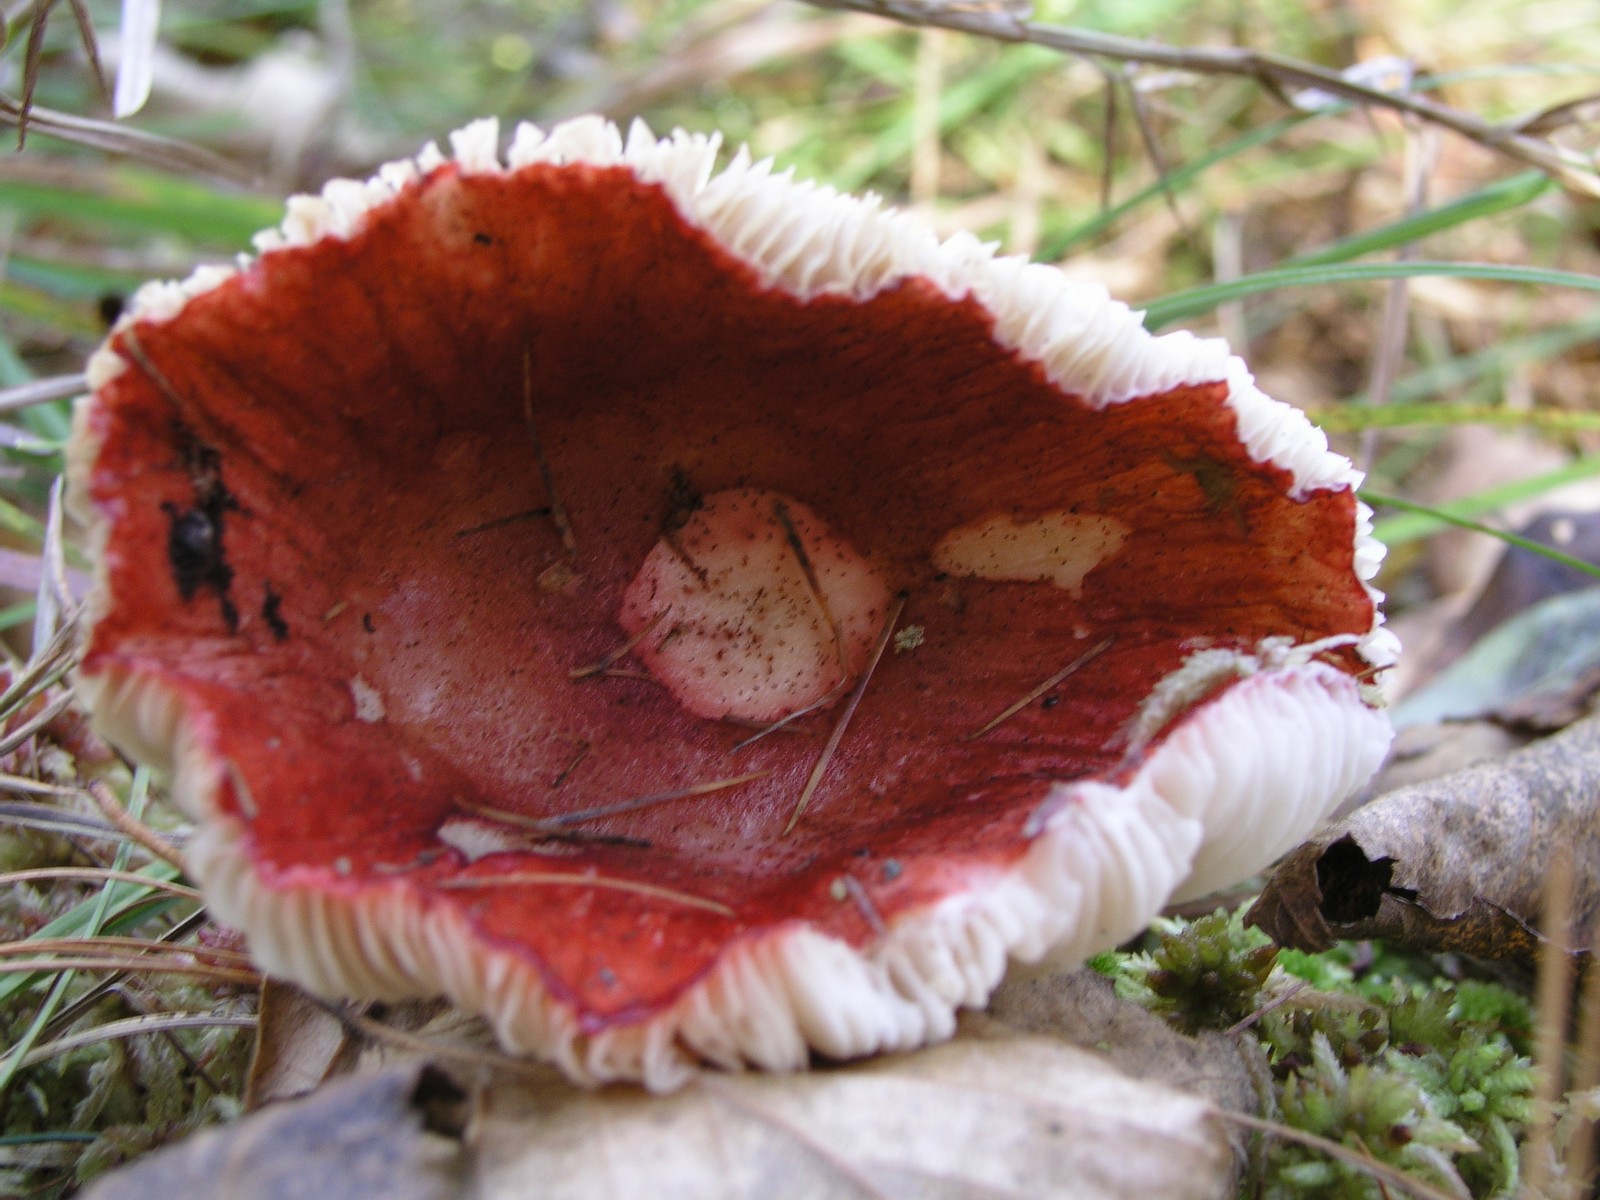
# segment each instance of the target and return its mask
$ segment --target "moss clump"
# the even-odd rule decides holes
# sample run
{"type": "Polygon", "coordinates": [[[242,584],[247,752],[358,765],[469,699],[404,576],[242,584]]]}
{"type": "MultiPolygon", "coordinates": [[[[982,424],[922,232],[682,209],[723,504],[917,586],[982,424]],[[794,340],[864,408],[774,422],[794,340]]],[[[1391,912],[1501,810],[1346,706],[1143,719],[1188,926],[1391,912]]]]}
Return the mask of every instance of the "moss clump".
{"type": "Polygon", "coordinates": [[[1189,923],[1162,920],[1153,927],[1154,944],[1144,953],[1124,957],[1115,974],[1119,993],[1166,1017],[1177,1028],[1186,1033],[1230,1028],[1250,1016],[1275,963],[1276,949],[1261,931],[1243,926],[1242,909],[1232,914],[1221,911],[1189,923]]]}
{"type": "Polygon", "coordinates": [[[1532,1113],[1533,1075],[1528,1058],[1530,1016],[1526,998],[1496,983],[1440,979],[1433,959],[1385,954],[1361,970],[1348,946],[1320,955],[1277,951],[1260,932],[1243,927],[1242,910],[1187,921],[1164,921],[1151,932],[1141,952],[1103,955],[1093,965],[1116,980],[1119,993],[1167,1017],[1183,1032],[1237,1027],[1261,1046],[1271,1070],[1270,1114],[1288,1126],[1353,1150],[1350,1161],[1282,1138],[1270,1140],[1243,1194],[1281,1200],[1379,1200],[1387,1194],[1362,1160],[1376,1160],[1450,1192],[1482,1197],[1510,1197],[1518,1186],[1518,1141],[1532,1113]]]}

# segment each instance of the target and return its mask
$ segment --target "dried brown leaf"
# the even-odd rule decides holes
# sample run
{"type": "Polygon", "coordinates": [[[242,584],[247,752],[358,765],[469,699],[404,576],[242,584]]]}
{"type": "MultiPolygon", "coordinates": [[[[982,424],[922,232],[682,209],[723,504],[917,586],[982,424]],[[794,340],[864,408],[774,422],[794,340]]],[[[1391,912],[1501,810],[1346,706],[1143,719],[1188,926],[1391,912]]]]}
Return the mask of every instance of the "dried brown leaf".
{"type": "Polygon", "coordinates": [[[1111,980],[1088,968],[1070,972],[1029,977],[1013,973],[992,996],[986,1015],[1012,1033],[1047,1034],[1102,1054],[1117,1068],[1134,1079],[1153,1081],[1209,1100],[1220,1107],[1251,1114],[1258,1110],[1259,1098],[1251,1067],[1244,1058],[1245,1043],[1218,1032],[1186,1037],[1144,1006],[1119,997],[1111,980]]]}
{"type": "Polygon", "coordinates": [[[1570,857],[1574,887],[1572,913],[1578,928],[1588,928],[1600,904],[1600,720],[1593,717],[1511,755],[1383,796],[1300,847],[1286,859],[1246,918],[1282,944],[1318,952],[1345,938],[1377,938],[1417,950],[1457,952],[1531,968],[1543,943],[1535,928],[1552,859],[1559,853],[1570,857]]]}
{"type": "Polygon", "coordinates": [[[930,1200],[1070,1197],[1074,1200],[1181,1200],[1229,1196],[1232,1152],[1209,1104],[1166,1087],[1133,1080],[1096,1055],[1047,1038],[1017,1037],[967,1041],[844,1068],[789,1076],[706,1076],[673,1097],[653,1097],[631,1090],[584,1093],[554,1079],[545,1086],[500,1086],[486,1094],[473,1130],[483,1200],[511,1200],[537,1193],[544,1200],[613,1200],[644,1195],[661,1200],[916,1198],[930,1200]]]}
{"type": "Polygon", "coordinates": [[[306,1098],[270,1107],[229,1127],[204,1133],[105,1177],[83,1193],[85,1200],[171,1200],[175,1197],[205,1197],[220,1200],[294,1200],[311,1195],[320,1200],[448,1200],[463,1194],[465,1163],[460,1138],[465,1116],[462,1091],[436,1069],[418,1063],[339,1081],[306,1098]]]}
{"type": "Polygon", "coordinates": [[[245,1092],[246,1108],[253,1110],[270,1103],[304,1095],[334,1077],[349,1073],[359,1055],[362,1043],[350,1035],[342,1021],[324,1005],[292,985],[268,977],[261,987],[256,1041],[245,1092]]]}

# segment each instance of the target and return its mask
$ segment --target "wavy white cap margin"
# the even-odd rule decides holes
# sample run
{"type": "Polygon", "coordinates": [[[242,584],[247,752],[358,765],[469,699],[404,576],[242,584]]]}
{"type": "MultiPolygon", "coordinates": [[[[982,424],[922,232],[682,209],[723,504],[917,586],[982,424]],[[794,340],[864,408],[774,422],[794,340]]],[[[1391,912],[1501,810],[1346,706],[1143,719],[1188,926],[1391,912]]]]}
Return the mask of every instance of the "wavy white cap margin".
{"type": "MultiPolygon", "coordinates": [[[[506,1046],[546,1056],[581,1083],[636,1079],[657,1090],[679,1086],[700,1063],[793,1070],[815,1050],[839,1058],[915,1046],[951,1033],[957,1007],[983,1003],[1012,959],[1073,961],[1133,934],[1177,893],[1198,895],[1256,871],[1303,838],[1378,767],[1391,739],[1388,724],[1347,674],[1303,655],[1238,656],[1233,685],[1187,713],[1123,786],[1094,782],[1054,785],[1029,850],[1014,867],[988,869],[961,894],[897,918],[879,943],[859,950],[797,923],[738,943],[671,1007],[643,1023],[587,1035],[517,956],[490,950],[487,962],[447,905],[428,906],[399,886],[366,888],[353,906],[314,891],[263,887],[250,860],[247,831],[215,804],[226,765],[192,746],[176,696],[150,681],[104,675],[80,682],[108,737],[172,770],[176,797],[201,824],[187,857],[218,919],[245,930],[263,968],[325,993],[390,998],[441,993],[490,1018],[506,1046]]],[[[1226,381],[1240,436],[1253,458],[1289,472],[1295,497],[1358,486],[1361,476],[1299,411],[1266,397],[1222,342],[1182,332],[1153,337],[1126,305],[1047,266],[995,255],[994,247],[962,233],[943,241],[914,217],[780,173],[741,150],[716,173],[717,137],[679,132],[659,141],[637,121],[627,136],[599,117],[580,117],[548,131],[520,124],[503,162],[495,119],[476,121],[450,137],[456,165],[465,174],[512,171],[534,163],[619,165],[662,187],[686,219],[756,270],[768,285],[804,298],[835,292],[863,300],[913,275],[929,279],[953,298],[972,295],[991,312],[998,341],[1041,367],[1057,386],[1100,408],[1192,383],[1226,381]]],[[[318,196],[293,197],[280,228],[256,236],[260,255],[358,232],[365,217],[450,160],[431,144],[416,159],[387,164],[368,181],[332,180],[318,196]]],[[[166,320],[252,262],[242,255],[236,267],[202,266],[184,281],[143,286],[119,323],[166,320]]],[[[1362,504],[1355,534],[1355,569],[1366,584],[1383,558],[1362,504]]],[[[1398,645],[1380,621],[1356,642],[1368,663],[1390,665],[1398,645]]],[[[107,344],[89,361],[89,386],[99,389],[127,366],[107,344]]],[[[70,457],[78,483],[97,452],[81,421],[70,457]]]]}

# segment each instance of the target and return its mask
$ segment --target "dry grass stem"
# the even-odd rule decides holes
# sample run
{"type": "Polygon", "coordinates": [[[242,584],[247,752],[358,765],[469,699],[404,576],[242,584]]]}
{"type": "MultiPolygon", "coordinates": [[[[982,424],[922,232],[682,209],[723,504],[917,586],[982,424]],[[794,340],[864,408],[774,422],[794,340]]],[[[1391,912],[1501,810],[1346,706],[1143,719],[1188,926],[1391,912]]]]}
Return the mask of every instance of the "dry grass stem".
{"type": "Polygon", "coordinates": [[[887,926],[865,888],[855,876],[847,873],[841,877],[847,894],[861,912],[868,925],[879,938],[885,936],[888,931],[887,926]]]}
{"type": "Polygon", "coordinates": [[[124,882],[148,887],[197,901],[201,899],[201,893],[193,888],[130,871],[91,867],[43,867],[0,873],[0,886],[58,879],[101,883],[108,882],[124,882]]]}
{"type": "Polygon", "coordinates": [[[593,663],[569,670],[569,678],[577,680],[610,673],[612,665],[627,655],[662,622],[669,613],[671,609],[663,609],[625,642],[593,663]]]}
{"type": "Polygon", "coordinates": [[[72,707],[75,698],[69,693],[63,693],[50,702],[36,715],[0,739],[0,757],[10,754],[31,739],[53,721],[72,707]]]}
{"type": "Polygon", "coordinates": [[[569,559],[576,556],[576,543],[567,512],[556,491],[553,474],[536,427],[533,401],[534,391],[532,357],[531,350],[525,346],[522,359],[523,415],[541,478],[549,501],[550,517],[556,528],[569,559]]]}
{"type": "Polygon", "coordinates": [[[229,983],[249,987],[258,986],[262,977],[257,971],[236,969],[201,963],[150,956],[123,958],[81,956],[77,957],[43,957],[35,959],[7,959],[0,962],[0,974],[75,971],[114,971],[120,973],[154,973],[184,975],[208,980],[215,983],[229,983]]]}
{"type": "Polygon", "coordinates": [[[156,952],[168,955],[178,953],[223,966],[250,966],[251,960],[245,953],[223,947],[211,947],[195,944],[176,945],[162,940],[113,935],[48,938],[35,937],[0,944],[0,957],[7,957],[49,953],[74,953],[90,950],[119,951],[124,950],[137,953],[156,952]]]}
{"type": "Polygon", "coordinates": [[[891,638],[894,628],[905,605],[905,598],[902,594],[895,601],[886,616],[868,660],[809,776],[790,817],[780,836],[785,836],[792,831],[807,808],[859,704],[867,686],[891,638]]]}
{"type": "Polygon", "coordinates": [[[224,1027],[253,1028],[258,1024],[255,1016],[235,1016],[207,1013],[158,1013],[111,1021],[65,1036],[35,1047],[27,1053],[17,1065],[17,1069],[23,1070],[73,1050],[107,1041],[147,1034],[165,1034],[180,1030],[224,1027]]]}
{"type": "Polygon", "coordinates": [[[185,863],[180,852],[157,832],[132,816],[117,798],[110,788],[100,781],[91,781],[86,789],[100,811],[115,829],[156,858],[187,874],[185,863]]]}
{"type": "Polygon", "coordinates": [[[497,1052],[444,1042],[393,1028],[343,1005],[308,994],[308,998],[339,1021],[346,1029],[370,1042],[386,1044],[407,1050],[429,1059],[446,1059],[477,1066],[539,1078],[548,1078],[552,1068],[497,1052]]]}
{"type": "Polygon", "coordinates": [[[842,677],[848,675],[848,667],[843,630],[829,604],[809,555],[794,525],[786,504],[781,500],[776,500],[773,505],[774,516],[784,531],[787,544],[800,566],[813,599],[828,625],[833,639],[837,663],[842,677]]]}
{"type": "Polygon", "coordinates": [[[553,516],[551,506],[544,505],[506,516],[489,520],[457,531],[455,535],[458,539],[506,527],[529,520],[547,518],[553,516]]]}
{"type": "MultiPolygon", "coordinates": [[[[1591,923],[1587,944],[1590,956],[1584,975],[1573,1066],[1569,1092],[1575,1094],[1588,1092],[1600,1086],[1600,968],[1595,965],[1594,955],[1600,944],[1600,916],[1591,923]]],[[[1570,1187],[1584,1195],[1593,1166],[1595,1128],[1592,1120],[1574,1129],[1565,1157],[1564,1171],[1570,1187]]]]}
{"type": "Polygon", "coordinates": [[[668,900],[730,918],[736,916],[735,910],[720,902],[663,886],[618,878],[571,872],[514,872],[494,875],[475,876],[441,882],[438,887],[448,890],[467,890],[508,886],[573,886],[617,890],[668,900]]]}
{"type": "Polygon", "coordinates": [[[140,131],[124,125],[82,117],[34,105],[28,108],[24,117],[24,105],[14,97],[0,94],[0,126],[18,127],[25,124],[29,129],[102,152],[136,159],[165,170],[247,185],[255,182],[255,176],[220,156],[193,144],[140,131]]]}
{"type": "Polygon", "coordinates": [[[1115,640],[1115,635],[1110,635],[1084,652],[1065,667],[1047,679],[976,731],[965,736],[963,740],[972,741],[982,737],[1021,711],[1109,648],[1115,640]]]}
{"type": "Polygon", "coordinates": [[[35,380],[0,390],[0,413],[8,413],[26,409],[56,400],[75,397],[87,391],[86,375],[77,373],[35,380]]]}
{"type": "Polygon", "coordinates": [[[545,825],[559,828],[631,812],[673,801],[715,793],[764,778],[771,774],[771,770],[759,770],[741,775],[634,798],[614,804],[559,814],[543,819],[545,825]]]}
{"type": "Polygon", "coordinates": [[[1540,931],[1545,943],[1539,956],[1535,990],[1536,1035],[1533,1059],[1537,1079],[1533,1115],[1528,1127],[1522,1159],[1525,1165],[1522,1196],[1544,1197],[1549,1181],[1556,1102],[1562,1093],[1563,1065],[1573,988],[1572,927],[1575,896],[1572,855],[1566,846],[1556,846],[1549,860],[1543,888],[1540,931]]]}
{"type": "Polygon", "coordinates": [[[1386,1193],[1391,1188],[1422,1200],[1463,1200],[1460,1196],[1448,1192],[1335,1141],[1273,1121],[1229,1109],[1217,1108],[1212,1113],[1219,1120],[1267,1135],[1311,1147],[1369,1174],[1386,1193]]]}

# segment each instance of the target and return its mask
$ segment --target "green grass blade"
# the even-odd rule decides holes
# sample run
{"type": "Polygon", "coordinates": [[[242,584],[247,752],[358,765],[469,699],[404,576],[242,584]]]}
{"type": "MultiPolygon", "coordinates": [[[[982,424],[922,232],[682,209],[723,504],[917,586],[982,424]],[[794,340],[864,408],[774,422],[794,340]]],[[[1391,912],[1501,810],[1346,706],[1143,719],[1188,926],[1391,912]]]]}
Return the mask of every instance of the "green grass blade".
{"type": "Polygon", "coordinates": [[[1150,303],[1145,310],[1145,325],[1152,330],[1210,312],[1221,305],[1262,293],[1288,288],[1377,281],[1426,276],[1451,277],[1600,292],[1600,277],[1552,269],[1499,264],[1432,261],[1334,264],[1275,268],[1223,283],[1207,285],[1175,293],[1150,303]]]}
{"type": "MultiPolygon", "coordinates": [[[[69,969],[58,974],[28,1028],[0,1060],[0,1095],[6,1091],[29,1053],[62,1001],[75,973],[69,969]]],[[[89,911],[84,936],[98,936],[104,927],[111,904],[114,884],[108,881],[88,905],[89,911]]],[[[129,814],[136,820],[142,816],[149,789],[150,769],[140,766],[134,773],[127,806],[129,814]]],[[[125,843],[118,847],[113,862],[113,870],[126,871],[132,847],[125,843]]]]}
{"type": "MultiPolygon", "coordinates": [[[[951,84],[942,91],[939,100],[938,125],[941,135],[966,122],[1039,74],[1058,66],[1059,58],[1053,53],[1038,47],[1016,47],[1002,56],[988,70],[951,84]]],[[[868,153],[836,170],[832,181],[841,191],[856,191],[865,186],[889,165],[906,159],[910,154],[914,137],[909,101],[898,117],[881,132],[868,153]]]]}
{"type": "MultiPolygon", "coordinates": [[[[1505,372],[1521,363],[1549,361],[1571,349],[1600,339],[1600,314],[1501,341],[1480,351],[1447,359],[1409,373],[1396,380],[1390,391],[1390,402],[1396,405],[1416,403],[1450,389],[1462,387],[1505,372]]],[[[1367,403],[1366,393],[1358,393],[1345,399],[1345,405],[1354,408],[1367,403]]]]}
{"type": "Polygon", "coordinates": [[[1472,221],[1524,206],[1557,186],[1555,180],[1540,172],[1530,170],[1480,189],[1451,202],[1341,240],[1326,247],[1286,260],[1283,267],[1296,267],[1335,263],[1393,250],[1431,235],[1472,221]]]}
{"type": "Polygon", "coordinates": [[[70,221],[98,231],[110,228],[166,234],[232,250],[245,249],[253,232],[277,223],[283,213],[280,199],[236,194],[159,172],[122,167],[66,185],[0,177],[0,206],[28,216],[44,216],[56,221],[70,221]]]}
{"type": "Polygon", "coordinates": [[[1159,199],[1169,190],[1181,193],[1199,176],[1212,167],[1268,143],[1321,114],[1302,113],[1279,119],[1252,129],[1220,147],[1168,171],[1164,180],[1157,180],[1121,202],[1107,209],[1092,219],[1042,240],[1035,257],[1042,261],[1057,261],[1079,244],[1099,236],[1137,209],[1159,199]]]}
{"type": "Polygon", "coordinates": [[[1413,426],[1450,426],[1472,424],[1485,424],[1505,427],[1535,429],[1550,433],[1600,432],[1600,413],[1549,409],[1524,410],[1476,405],[1428,404],[1405,404],[1377,406],[1346,405],[1309,411],[1307,415],[1325,430],[1332,432],[1348,432],[1379,428],[1397,428],[1413,426]]]}
{"type": "Polygon", "coordinates": [[[1431,507],[1362,489],[1359,494],[1364,501],[1372,505],[1400,509],[1409,514],[1452,526],[1490,535],[1512,545],[1532,551],[1560,564],[1579,570],[1600,579],[1600,566],[1575,557],[1547,545],[1508,531],[1496,529],[1481,523],[1455,515],[1441,508],[1431,507]]]}
{"type": "MultiPolygon", "coordinates": [[[[1600,454],[1583,457],[1559,469],[1526,479],[1487,489],[1472,496],[1424,509],[1407,501],[1396,502],[1393,506],[1407,509],[1404,515],[1381,519],[1374,523],[1374,536],[1387,545],[1393,547],[1430,535],[1449,525],[1458,525],[1511,504],[1543,494],[1565,484],[1600,476],[1600,454]]],[[[1388,504],[1390,498],[1364,494],[1370,504],[1388,504]]],[[[1498,537],[1508,537],[1502,531],[1486,530],[1498,537]]]]}

